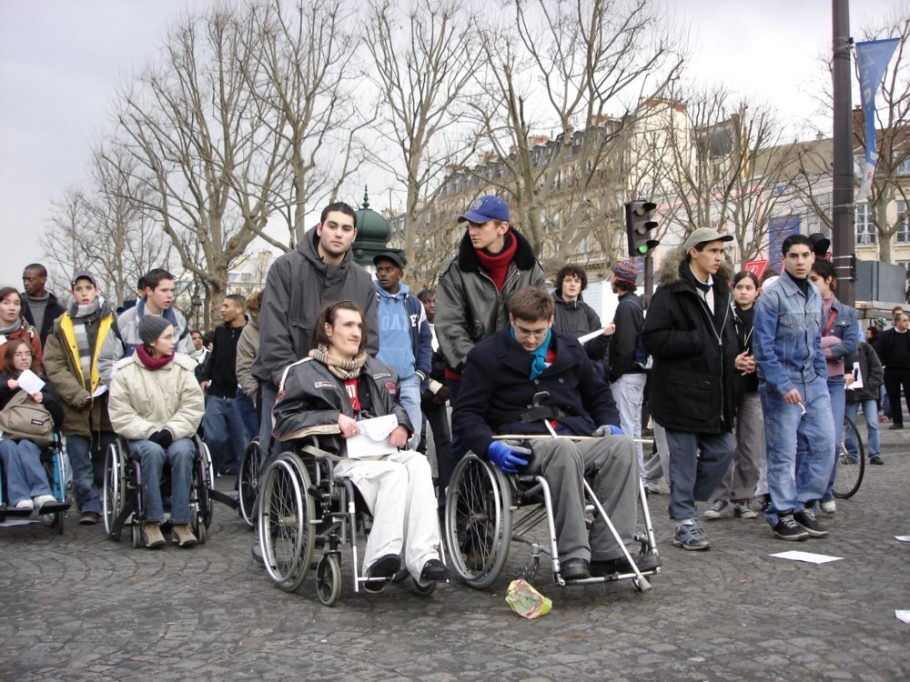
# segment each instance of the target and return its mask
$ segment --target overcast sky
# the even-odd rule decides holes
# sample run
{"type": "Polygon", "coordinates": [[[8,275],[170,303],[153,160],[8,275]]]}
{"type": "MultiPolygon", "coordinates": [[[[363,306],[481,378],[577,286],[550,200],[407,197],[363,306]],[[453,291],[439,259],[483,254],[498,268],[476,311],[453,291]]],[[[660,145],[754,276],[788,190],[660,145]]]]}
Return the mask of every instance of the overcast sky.
{"type": "MultiPolygon", "coordinates": [[[[0,285],[21,286],[21,271],[24,264],[44,259],[38,240],[49,215],[49,201],[86,176],[91,145],[110,125],[107,114],[116,86],[154,56],[168,28],[185,9],[210,3],[205,0],[0,0],[0,237],[0,285]]],[[[810,95],[819,79],[818,56],[831,45],[831,0],[662,0],[681,22],[691,24],[694,53],[688,72],[703,82],[723,82],[742,94],[774,105],[785,120],[795,124],[812,116],[818,107],[810,95]]],[[[859,28],[909,5],[895,0],[854,0],[851,9],[851,29],[856,36],[859,28]]]]}

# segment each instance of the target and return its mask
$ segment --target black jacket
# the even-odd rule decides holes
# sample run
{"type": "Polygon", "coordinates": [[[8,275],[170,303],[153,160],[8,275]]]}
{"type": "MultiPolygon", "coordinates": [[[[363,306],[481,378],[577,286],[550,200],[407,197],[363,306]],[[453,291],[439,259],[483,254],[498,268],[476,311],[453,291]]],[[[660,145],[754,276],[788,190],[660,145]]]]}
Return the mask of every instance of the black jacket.
{"type": "Polygon", "coordinates": [[[453,432],[461,438],[470,449],[481,456],[485,455],[494,434],[548,434],[543,421],[522,422],[519,415],[531,405],[535,393],[546,391],[551,395],[541,403],[559,407],[566,415],[554,419],[574,434],[588,436],[600,425],[619,425],[619,415],[609,387],[594,371],[590,361],[575,336],[553,332],[550,346],[556,353],[555,362],[533,382],[529,378],[533,356],[510,337],[510,329],[504,329],[478,344],[468,355],[460,391],[453,409],[453,432]]]}
{"type": "Polygon", "coordinates": [[[893,327],[883,331],[880,336],[875,349],[882,365],[886,368],[890,366],[894,368],[907,368],[906,359],[908,355],[905,351],[907,345],[910,345],[910,332],[904,332],[900,333],[893,327]],[[902,343],[905,347],[895,351],[895,346],[902,343]]]}
{"type": "Polygon", "coordinates": [[[236,354],[238,341],[244,327],[232,327],[226,322],[216,327],[214,331],[213,348],[204,364],[197,366],[197,380],[210,382],[207,391],[209,395],[221,398],[233,398],[237,395],[238,382],[236,374],[236,354]]]}
{"type": "Polygon", "coordinates": [[[649,400],[651,411],[657,423],[668,429],[687,433],[716,434],[731,431],[735,412],[733,384],[735,358],[739,351],[730,303],[730,293],[727,281],[730,272],[725,266],[713,277],[714,315],[696,293],[695,279],[681,249],[665,259],[661,271],[661,284],[651,300],[643,330],[644,345],[653,358],[649,400]]]}
{"type": "Polygon", "coordinates": [[[607,377],[609,381],[613,382],[619,379],[622,375],[634,373],[641,373],[646,371],[635,361],[635,355],[644,322],[643,306],[638,296],[631,292],[620,297],[614,316],[614,322],[616,330],[610,340],[609,352],[607,358],[607,377]]]}
{"type": "MultiPolygon", "coordinates": [[[[43,349],[47,337],[52,330],[56,319],[66,312],[65,308],[61,305],[56,296],[52,293],[48,292],[48,298],[43,319],[42,326],[38,331],[43,349]]],[[[33,326],[35,326],[34,318],[32,313],[28,306],[26,295],[23,292],[20,296],[22,306],[21,315],[33,326]]]]}
{"type": "Polygon", "coordinates": [[[879,400],[879,391],[883,383],[883,367],[873,347],[862,340],[859,345],[857,354],[851,359],[854,364],[858,361],[863,387],[858,389],[847,389],[846,394],[846,401],[851,404],[868,400],[879,400]]]}
{"type": "MultiPolygon", "coordinates": [[[[553,296],[555,303],[554,330],[564,333],[571,334],[577,338],[603,328],[600,318],[591,306],[584,302],[580,294],[577,301],[565,301],[558,290],[553,292],[553,296]]],[[[611,342],[611,337],[600,335],[584,344],[585,352],[592,361],[598,373],[602,375],[603,360],[611,342]]]]}
{"type": "MultiPolygon", "coordinates": [[[[339,455],[346,453],[345,440],[338,433],[337,424],[339,412],[353,418],[353,406],[342,381],[333,375],[323,363],[308,357],[287,367],[281,380],[278,395],[272,413],[274,426],[273,435],[279,442],[302,437],[316,427],[326,427],[320,440],[320,447],[339,455]]],[[[414,432],[406,412],[397,400],[398,376],[395,370],[369,356],[360,372],[359,390],[369,392],[369,402],[374,416],[395,415],[399,424],[406,427],[410,437],[414,432]]]]}

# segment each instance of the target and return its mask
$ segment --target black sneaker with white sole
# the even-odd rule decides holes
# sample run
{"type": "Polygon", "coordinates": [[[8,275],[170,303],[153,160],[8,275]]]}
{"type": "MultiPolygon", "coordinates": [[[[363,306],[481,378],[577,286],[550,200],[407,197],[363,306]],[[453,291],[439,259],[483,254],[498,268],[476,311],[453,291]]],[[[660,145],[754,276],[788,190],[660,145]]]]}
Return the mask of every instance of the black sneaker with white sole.
{"type": "Polygon", "coordinates": [[[828,536],[831,533],[819,523],[818,523],[812,510],[808,508],[794,514],[793,517],[797,524],[803,527],[810,537],[819,538],[828,536]]]}
{"type": "Polygon", "coordinates": [[[806,529],[795,521],[793,514],[778,515],[778,522],[773,529],[774,536],[780,539],[791,541],[800,541],[808,539],[810,536],[806,529]]]}

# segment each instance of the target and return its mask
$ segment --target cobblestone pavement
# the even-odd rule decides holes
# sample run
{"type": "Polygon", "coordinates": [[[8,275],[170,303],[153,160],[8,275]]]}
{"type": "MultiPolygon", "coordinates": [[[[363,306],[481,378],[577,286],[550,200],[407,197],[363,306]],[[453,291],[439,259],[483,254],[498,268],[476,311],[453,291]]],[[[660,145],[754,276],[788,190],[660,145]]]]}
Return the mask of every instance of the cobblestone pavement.
{"type": "MultiPolygon", "coordinates": [[[[7,680],[224,680],[321,679],[394,680],[903,680],[910,679],[910,627],[896,619],[894,609],[910,609],[910,545],[897,542],[894,535],[910,535],[907,487],[910,469],[907,443],[886,433],[885,467],[867,467],[867,477],[855,499],[838,502],[837,514],[822,519],[832,530],[831,538],[800,543],[775,541],[763,520],[722,519],[705,524],[715,547],[708,553],[688,553],[671,546],[672,526],[666,518],[666,495],[650,498],[664,566],[651,591],[639,595],[629,581],[594,587],[559,588],[540,576],[536,586],[554,600],[551,614],[529,622],[512,613],[502,598],[509,581],[518,573],[526,555],[516,544],[504,574],[488,591],[476,591],[454,581],[424,599],[403,583],[377,595],[353,594],[349,557],[342,568],[345,580],[340,602],[330,609],[317,602],[312,572],[295,595],[276,589],[249,554],[252,535],[237,516],[218,505],[208,544],[188,550],[147,551],[108,541],[98,527],[80,527],[72,513],[62,537],[40,524],[0,529],[0,678],[7,680]],[[798,549],[843,557],[842,561],[819,566],[771,558],[770,553],[798,549]]],[[[229,488],[231,480],[219,479],[219,487],[229,488]]]]}

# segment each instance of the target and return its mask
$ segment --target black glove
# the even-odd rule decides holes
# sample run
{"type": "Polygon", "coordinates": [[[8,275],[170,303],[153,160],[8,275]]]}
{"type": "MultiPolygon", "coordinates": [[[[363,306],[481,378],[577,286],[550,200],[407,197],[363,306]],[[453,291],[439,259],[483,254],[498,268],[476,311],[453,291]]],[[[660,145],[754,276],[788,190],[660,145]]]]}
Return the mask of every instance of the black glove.
{"type": "Polygon", "coordinates": [[[157,444],[166,450],[172,444],[174,439],[172,434],[168,429],[163,429],[152,434],[147,439],[157,444]]]}

